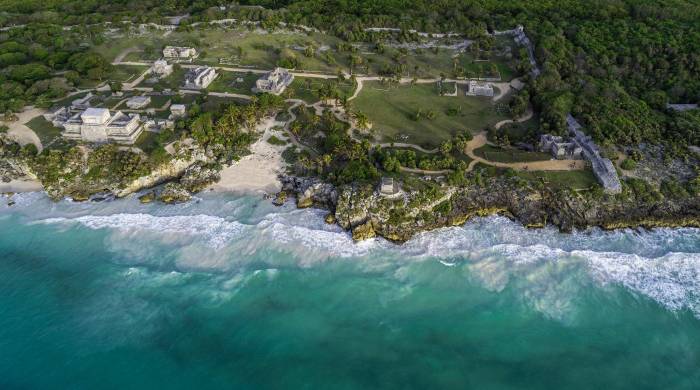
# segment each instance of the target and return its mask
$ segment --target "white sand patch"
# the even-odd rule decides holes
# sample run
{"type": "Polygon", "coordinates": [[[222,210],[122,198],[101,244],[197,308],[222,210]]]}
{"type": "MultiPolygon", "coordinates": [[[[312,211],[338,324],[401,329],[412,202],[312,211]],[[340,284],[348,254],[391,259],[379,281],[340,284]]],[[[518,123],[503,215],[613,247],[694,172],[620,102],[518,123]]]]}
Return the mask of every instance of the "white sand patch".
{"type": "Polygon", "coordinates": [[[18,120],[6,122],[0,120],[0,124],[8,126],[7,135],[22,146],[29,144],[34,144],[40,153],[43,149],[43,147],[36,133],[25,124],[37,116],[43,115],[46,111],[42,109],[28,106],[20,113],[16,113],[18,120]]]}
{"type": "Polygon", "coordinates": [[[263,135],[250,147],[251,153],[232,165],[221,170],[221,180],[210,187],[209,189],[220,192],[255,193],[276,193],[282,188],[277,175],[283,172],[286,165],[281,155],[286,146],[271,145],[267,140],[273,135],[281,138],[285,138],[271,129],[275,126],[283,126],[283,123],[276,122],[273,118],[269,118],[258,125],[256,130],[263,135]]]}
{"type": "Polygon", "coordinates": [[[0,193],[15,193],[32,192],[43,191],[43,187],[41,183],[37,180],[23,180],[17,179],[6,183],[4,182],[0,182],[0,193]]]}

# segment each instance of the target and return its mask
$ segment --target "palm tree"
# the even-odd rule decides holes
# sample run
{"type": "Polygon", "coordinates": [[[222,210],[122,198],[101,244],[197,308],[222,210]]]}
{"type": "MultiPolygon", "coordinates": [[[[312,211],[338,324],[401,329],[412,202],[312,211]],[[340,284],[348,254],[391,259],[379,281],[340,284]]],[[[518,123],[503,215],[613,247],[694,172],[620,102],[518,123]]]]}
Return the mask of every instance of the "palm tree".
{"type": "Polygon", "coordinates": [[[370,124],[368,117],[363,113],[360,111],[356,111],[353,113],[353,117],[356,123],[356,125],[359,129],[363,130],[367,130],[369,128],[370,124]]]}

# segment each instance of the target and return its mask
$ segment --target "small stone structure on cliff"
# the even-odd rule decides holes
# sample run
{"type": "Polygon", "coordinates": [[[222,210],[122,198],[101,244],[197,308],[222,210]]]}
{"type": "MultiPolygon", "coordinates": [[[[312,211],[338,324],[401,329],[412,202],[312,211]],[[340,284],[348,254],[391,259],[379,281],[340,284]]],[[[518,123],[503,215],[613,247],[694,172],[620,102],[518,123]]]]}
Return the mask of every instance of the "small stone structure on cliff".
{"type": "Polygon", "coordinates": [[[401,190],[398,182],[394,179],[390,177],[382,177],[379,187],[379,194],[385,197],[395,197],[401,195],[401,190]]]}

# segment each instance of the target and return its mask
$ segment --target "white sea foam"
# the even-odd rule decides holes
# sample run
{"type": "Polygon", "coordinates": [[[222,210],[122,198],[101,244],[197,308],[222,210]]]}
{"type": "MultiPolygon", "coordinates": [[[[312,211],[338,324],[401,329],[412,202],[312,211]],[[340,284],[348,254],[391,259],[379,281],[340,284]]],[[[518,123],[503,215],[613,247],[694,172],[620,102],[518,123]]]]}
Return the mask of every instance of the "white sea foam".
{"type": "Polygon", "coordinates": [[[585,251],[573,251],[573,255],[585,258],[590,267],[591,275],[598,281],[603,284],[615,283],[653,299],[671,310],[691,310],[696,316],[700,317],[700,253],[672,253],[656,258],[646,258],[632,254],[585,251]]]}
{"type": "Polygon", "coordinates": [[[232,239],[241,233],[243,225],[235,221],[227,221],[220,217],[205,215],[163,216],[155,216],[148,214],[116,214],[105,216],[85,216],[74,218],[53,218],[42,220],[45,224],[73,222],[78,223],[92,229],[112,229],[124,233],[133,234],[133,238],[144,232],[150,232],[169,236],[176,235],[195,236],[204,238],[209,245],[216,249],[222,248],[232,239]]]}
{"type": "MultiPolygon", "coordinates": [[[[575,318],[575,298],[592,283],[604,286],[617,285],[654,300],[672,310],[690,310],[700,318],[700,229],[659,229],[651,231],[624,230],[606,232],[595,229],[563,235],[553,228],[530,230],[503,217],[478,218],[461,227],[445,228],[420,234],[404,244],[396,245],[380,239],[354,243],[349,234],[338,227],[323,223],[323,211],[285,208],[275,209],[242,200],[215,203],[222,207],[220,211],[204,205],[208,201],[177,209],[169,208],[148,209],[156,213],[190,213],[194,215],[157,215],[120,212],[102,216],[91,215],[45,219],[41,222],[54,224],[77,223],[90,228],[112,230],[107,240],[112,249],[136,261],[156,257],[163,245],[176,247],[172,250],[178,270],[228,271],[246,266],[252,262],[265,268],[294,265],[304,267],[312,267],[332,259],[350,259],[365,272],[388,272],[400,280],[408,280],[406,264],[427,260],[438,261],[454,272],[462,272],[480,282],[483,287],[497,292],[511,286],[519,292],[525,302],[546,315],[566,321],[575,318]],[[217,212],[235,215],[235,222],[217,214],[217,212]],[[150,241],[156,242],[160,247],[149,246],[150,241]],[[287,253],[293,256],[279,256],[278,253],[287,253]]],[[[268,278],[274,279],[277,271],[268,271],[268,278]]],[[[26,201],[36,201],[31,194],[26,201]]],[[[123,206],[110,205],[110,210],[123,206]]]]}

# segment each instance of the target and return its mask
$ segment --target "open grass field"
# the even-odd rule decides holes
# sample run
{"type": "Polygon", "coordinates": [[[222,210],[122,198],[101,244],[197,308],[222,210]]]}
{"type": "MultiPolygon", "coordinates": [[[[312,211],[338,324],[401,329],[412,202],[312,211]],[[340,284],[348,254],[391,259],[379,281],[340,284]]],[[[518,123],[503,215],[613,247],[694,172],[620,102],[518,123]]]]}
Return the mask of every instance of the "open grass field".
{"type": "Polygon", "coordinates": [[[270,69],[278,65],[281,58],[294,57],[298,64],[297,69],[328,72],[336,72],[343,63],[338,63],[339,57],[335,56],[333,49],[340,40],[328,35],[314,33],[310,34],[303,34],[296,32],[282,31],[270,32],[259,30],[249,30],[245,28],[227,28],[210,26],[193,31],[178,31],[171,34],[167,39],[167,44],[191,46],[196,47],[200,50],[201,54],[196,62],[211,65],[220,64],[222,59],[227,65],[263,69],[270,69]],[[314,48],[313,54],[309,56],[305,55],[304,50],[308,47],[314,48]]]}
{"type": "Polygon", "coordinates": [[[564,189],[586,190],[599,185],[591,169],[570,171],[514,171],[510,169],[503,168],[499,168],[481,163],[477,163],[474,169],[485,173],[490,176],[498,176],[503,174],[509,172],[529,181],[535,181],[542,182],[551,188],[564,189]]]}
{"type": "Polygon", "coordinates": [[[230,72],[226,71],[218,71],[219,75],[207,89],[210,91],[243,94],[249,95],[253,93],[251,90],[255,85],[256,80],[262,76],[258,74],[230,72]]]}
{"type": "Polygon", "coordinates": [[[577,171],[545,171],[517,172],[517,175],[529,180],[540,180],[552,187],[559,188],[587,189],[599,185],[593,173],[589,168],[585,170],[577,171]]]}
{"type": "MultiPolygon", "coordinates": [[[[539,126],[540,122],[539,115],[535,114],[533,117],[524,122],[512,123],[507,124],[498,129],[498,134],[500,137],[507,136],[510,143],[513,144],[521,142],[528,143],[538,143],[539,126]]],[[[495,140],[489,137],[489,141],[495,142],[495,140]]]]}
{"type": "Polygon", "coordinates": [[[38,116],[27,122],[27,126],[35,132],[43,145],[47,145],[53,141],[58,137],[60,137],[61,129],[56,127],[50,122],[46,120],[43,116],[38,116]]]}
{"type": "Polygon", "coordinates": [[[369,43],[356,45],[352,52],[339,50],[340,39],[327,34],[313,33],[302,33],[283,30],[272,32],[242,27],[199,26],[193,31],[176,31],[164,38],[161,32],[150,32],[135,36],[126,35],[111,39],[94,49],[112,61],[121,53],[130,48],[138,50],[127,54],[122,60],[129,61],[153,61],[159,57],[163,47],[167,45],[195,46],[201,53],[196,63],[211,65],[224,65],[262,69],[270,69],[282,64],[284,59],[292,59],[296,65],[295,69],[316,72],[335,73],[339,70],[349,70],[351,55],[360,61],[354,68],[355,72],[379,75],[394,71],[400,66],[404,77],[426,77],[453,76],[457,69],[464,70],[472,77],[492,77],[494,67],[504,80],[510,80],[514,75],[512,62],[502,56],[491,56],[485,61],[480,61],[470,53],[445,48],[409,50],[386,46],[382,52],[377,52],[375,45],[369,43]]]}
{"type": "Polygon", "coordinates": [[[142,73],[148,69],[148,66],[126,65],[116,65],[112,67],[112,71],[107,75],[106,79],[110,81],[129,82],[139,77],[142,73]]]}
{"type": "Polygon", "coordinates": [[[185,75],[187,73],[187,69],[182,68],[178,67],[174,67],[173,72],[168,76],[164,78],[160,79],[154,84],[149,82],[149,81],[146,77],[143,82],[139,84],[139,87],[151,87],[158,88],[175,90],[180,88],[184,85],[185,75]]]}
{"type": "Polygon", "coordinates": [[[56,149],[67,150],[72,144],[72,142],[65,140],[61,135],[61,129],[54,126],[42,116],[38,116],[27,122],[27,126],[36,133],[42,145],[46,149],[56,149]]]}
{"type": "Polygon", "coordinates": [[[524,151],[516,149],[507,149],[489,145],[485,145],[482,147],[474,150],[474,153],[478,156],[490,161],[507,163],[541,161],[545,161],[553,158],[549,153],[524,151]]]}
{"type": "Polygon", "coordinates": [[[292,83],[287,89],[284,94],[286,97],[303,100],[308,103],[314,103],[320,100],[319,90],[325,84],[331,83],[337,91],[343,96],[349,97],[353,93],[355,86],[352,81],[348,80],[340,82],[334,79],[328,80],[313,78],[296,77],[292,83]]]}
{"type": "Polygon", "coordinates": [[[378,82],[367,82],[359,95],[353,102],[353,110],[358,110],[367,115],[373,125],[372,130],[381,142],[399,142],[412,143],[431,148],[439,146],[442,142],[451,138],[458,133],[466,130],[477,132],[488,126],[506,118],[505,114],[501,114],[496,111],[492,102],[488,98],[464,96],[464,91],[461,87],[457,97],[438,96],[436,84],[386,86],[378,82]],[[421,118],[416,120],[415,116],[420,109],[422,113],[421,118]],[[427,117],[429,112],[435,113],[433,120],[427,117]]]}

